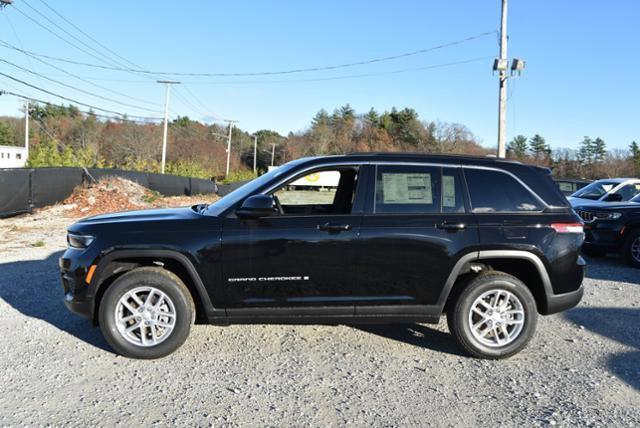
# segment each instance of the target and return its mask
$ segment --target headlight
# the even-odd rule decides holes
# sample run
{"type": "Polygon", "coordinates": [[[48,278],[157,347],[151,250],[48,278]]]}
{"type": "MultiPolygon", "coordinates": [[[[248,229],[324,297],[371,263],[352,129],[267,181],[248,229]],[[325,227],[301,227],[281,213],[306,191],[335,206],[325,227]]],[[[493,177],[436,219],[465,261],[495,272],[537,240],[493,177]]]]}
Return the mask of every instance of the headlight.
{"type": "Polygon", "coordinates": [[[86,235],[80,235],[71,233],[67,233],[67,241],[69,246],[75,248],[86,248],[96,239],[92,236],[86,235]]]}
{"type": "Polygon", "coordinates": [[[618,212],[597,212],[595,217],[599,220],[616,220],[622,217],[622,213],[618,212]]]}

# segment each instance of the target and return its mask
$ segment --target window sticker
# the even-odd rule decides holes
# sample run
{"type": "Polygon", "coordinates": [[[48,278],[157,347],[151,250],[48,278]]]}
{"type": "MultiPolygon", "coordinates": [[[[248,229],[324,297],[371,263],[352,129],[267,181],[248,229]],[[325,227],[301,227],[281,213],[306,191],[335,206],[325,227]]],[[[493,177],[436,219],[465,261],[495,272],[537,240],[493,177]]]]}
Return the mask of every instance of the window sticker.
{"type": "Polygon", "coordinates": [[[455,181],[455,177],[451,176],[443,175],[443,180],[442,185],[443,187],[442,192],[443,196],[442,199],[442,203],[443,207],[451,207],[456,208],[455,181]]]}
{"type": "Polygon", "coordinates": [[[404,174],[398,173],[382,173],[383,191],[383,202],[386,204],[432,204],[431,174],[415,173],[404,174]]]}

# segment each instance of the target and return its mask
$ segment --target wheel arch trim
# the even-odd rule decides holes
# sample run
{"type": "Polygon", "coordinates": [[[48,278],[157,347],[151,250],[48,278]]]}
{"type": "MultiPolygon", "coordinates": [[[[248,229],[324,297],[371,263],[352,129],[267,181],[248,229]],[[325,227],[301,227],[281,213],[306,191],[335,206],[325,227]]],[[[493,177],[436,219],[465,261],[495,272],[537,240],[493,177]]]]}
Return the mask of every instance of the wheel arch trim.
{"type": "MultiPolygon", "coordinates": [[[[106,269],[112,262],[116,262],[124,259],[139,258],[162,258],[174,260],[182,265],[186,270],[193,284],[205,311],[207,317],[218,316],[226,316],[225,309],[216,309],[213,305],[205,286],[193,264],[189,258],[183,254],[174,250],[138,249],[132,250],[127,249],[123,250],[115,250],[104,255],[98,263],[96,271],[91,284],[94,288],[94,295],[97,296],[102,284],[106,278],[102,277],[106,269]]],[[[95,312],[96,301],[94,297],[93,304],[93,312],[95,312]]]]}
{"type": "Polygon", "coordinates": [[[545,294],[544,299],[546,301],[554,294],[550,278],[546,268],[542,260],[535,254],[529,251],[517,250],[481,250],[465,254],[459,258],[451,271],[438,300],[437,306],[443,309],[450,295],[452,288],[463,269],[466,264],[473,261],[479,261],[498,258],[507,258],[525,260],[531,262],[539,273],[545,294]]]}

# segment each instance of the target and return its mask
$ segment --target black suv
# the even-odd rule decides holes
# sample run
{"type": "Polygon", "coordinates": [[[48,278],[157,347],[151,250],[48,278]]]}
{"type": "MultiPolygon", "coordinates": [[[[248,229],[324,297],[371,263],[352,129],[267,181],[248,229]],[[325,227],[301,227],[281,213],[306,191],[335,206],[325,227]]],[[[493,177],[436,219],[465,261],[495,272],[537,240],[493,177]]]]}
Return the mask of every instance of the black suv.
{"type": "Polygon", "coordinates": [[[617,253],[622,255],[630,265],[640,268],[640,194],[629,201],[625,202],[586,202],[576,206],[575,210],[585,223],[585,241],[582,249],[586,254],[594,256],[603,256],[607,253],[617,253]]]}
{"type": "Polygon", "coordinates": [[[538,314],[552,314],[577,305],[583,294],[582,281],[585,262],[579,255],[584,236],[583,224],[552,180],[549,170],[512,161],[445,155],[392,154],[357,154],[297,159],[250,182],[212,204],[186,208],[123,212],[87,218],[68,228],[68,249],[60,260],[66,305],[99,325],[106,339],[117,352],[130,357],[155,358],[169,354],[183,344],[194,321],[215,324],[246,323],[360,323],[437,322],[446,313],[450,331],[462,348],[475,357],[500,358],[518,353],[534,334],[538,314]],[[298,186],[301,180],[322,186],[298,186]]]}

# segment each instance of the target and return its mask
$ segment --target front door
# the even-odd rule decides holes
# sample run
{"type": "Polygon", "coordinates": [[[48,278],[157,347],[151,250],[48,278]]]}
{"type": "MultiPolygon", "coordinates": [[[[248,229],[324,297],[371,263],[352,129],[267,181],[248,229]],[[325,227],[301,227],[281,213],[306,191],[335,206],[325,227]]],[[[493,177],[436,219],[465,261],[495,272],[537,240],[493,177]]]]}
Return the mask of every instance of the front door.
{"type": "Polygon", "coordinates": [[[359,292],[363,295],[356,307],[356,313],[363,314],[381,312],[386,305],[390,311],[397,313],[416,311],[421,314],[425,305],[435,305],[446,281],[456,261],[464,252],[471,251],[478,243],[478,233],[474,217],[467,210],[460,168],[423,165],[380,165],[376,166],[374,194],[365,214],[361,231],[362,254],[359,263],[364,274],[359,292]]]}
{"type": "Polygon", "coordinates": [[[231,316],[237,308],[301,307],[305,306],[332,307],[342,307],[342,314],[353,314],[353,289],[360,281],[354,267],[357,255],[358,239],[364,202],[358,196],[359,192],[360,174],[356,166],[349,166],[314,171],[314,176],[293,177],[284,185],[270,193],[278,200],[274,215],[255,220],[243,220],[232,215],[224,221],[222,239],[222,274],[223,298],[231,316]]]}

